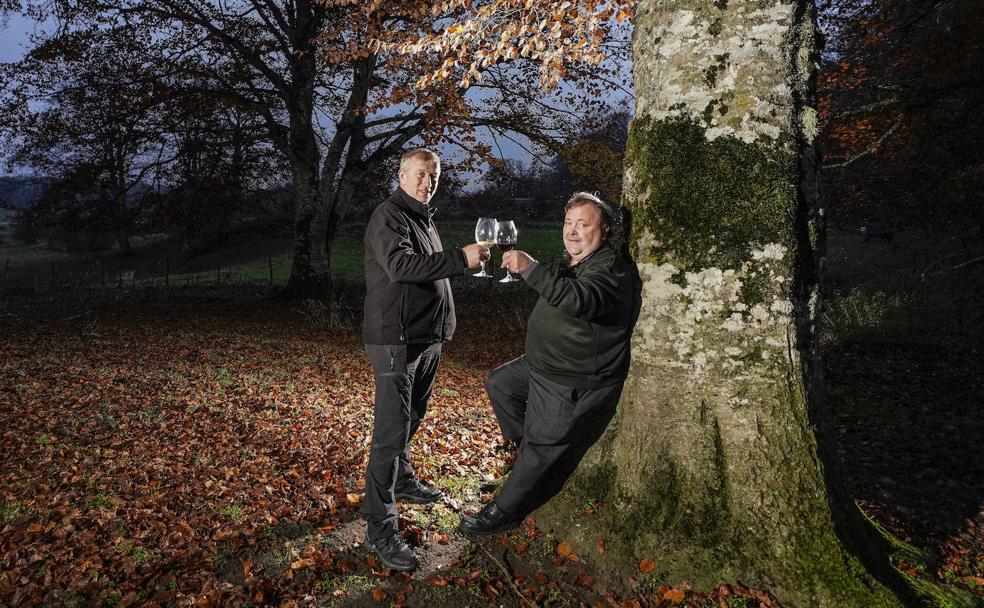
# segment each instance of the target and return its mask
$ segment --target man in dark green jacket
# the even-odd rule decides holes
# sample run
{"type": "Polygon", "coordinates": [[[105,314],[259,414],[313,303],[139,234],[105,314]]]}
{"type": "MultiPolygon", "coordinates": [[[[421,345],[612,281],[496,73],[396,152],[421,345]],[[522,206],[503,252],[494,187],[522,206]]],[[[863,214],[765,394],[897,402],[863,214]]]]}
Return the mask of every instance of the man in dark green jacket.
{"type": "Polygon", "coordinates": [[[607,204],[589,193],[576,193],[566,204],[563,237],[567,254],[560,270],[555,273],[522,251],[505,252],[502,265],[522,277],[540,296],[529,319],[525,355],[494,370],[485,384],[504,437],[520,446],[510,475],[497,496],[474,515],[461,517],[461,529],[467,533],[490,534],[516,528],[524,517],[559,492],[590,446],[600,438],[615,412],[629,367],[631,334],[639,313],[641,285],[637,268],[627,254],[614,248],[609,242],[613,214],[607,204]]]}

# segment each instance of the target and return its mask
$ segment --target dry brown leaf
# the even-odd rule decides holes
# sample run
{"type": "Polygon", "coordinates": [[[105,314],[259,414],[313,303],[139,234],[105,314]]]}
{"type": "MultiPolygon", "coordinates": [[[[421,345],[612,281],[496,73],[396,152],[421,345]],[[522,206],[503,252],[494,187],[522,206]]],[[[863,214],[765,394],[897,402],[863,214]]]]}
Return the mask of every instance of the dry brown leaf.
{"type": "Polygon", "coordinates": [[[674,604],[679,604],[683,602],[686,596],[686,592],[685,590],[673,588],[666,591],[663,595],[663,599],[670,602],[674,604]]]}

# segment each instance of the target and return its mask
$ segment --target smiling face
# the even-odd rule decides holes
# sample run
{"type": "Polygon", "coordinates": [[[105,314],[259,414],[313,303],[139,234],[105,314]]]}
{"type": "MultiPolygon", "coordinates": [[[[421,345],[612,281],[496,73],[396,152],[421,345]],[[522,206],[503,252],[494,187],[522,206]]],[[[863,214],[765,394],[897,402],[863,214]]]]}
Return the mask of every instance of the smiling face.
{"type": "Polygon", "coordinates": [[[595,251],[604,243],[608,236],[608,227],[603,221],[601,213],[591,202],[573,205],[566,213],[563,229],[563,238],[565,247],[571,258],[571,265],[576,264],[595,251]]]}
{"type": "Polygon", "coordinates": [[[420,157],[412,157],[406,161],[399,171],[399,181],[401,189],[413,198],[423,204],[428,204],[437,188],[441,170],[439,161],[420,157]]]}

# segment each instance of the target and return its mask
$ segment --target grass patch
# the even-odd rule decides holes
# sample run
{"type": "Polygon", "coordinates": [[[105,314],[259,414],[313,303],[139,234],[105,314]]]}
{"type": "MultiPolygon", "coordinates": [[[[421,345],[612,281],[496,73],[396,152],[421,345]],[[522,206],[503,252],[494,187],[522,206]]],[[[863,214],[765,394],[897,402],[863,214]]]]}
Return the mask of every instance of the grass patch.
{"type": "Polygon", "coordinates": [[[341,590],[347,593],[367,593],[372,591],[376,586],[375,580],[371,577],[363,575],[356,575],[346,576],[329,574],[323,577],[315,586],[315,590],[319,593],[324,594],[331,593],[337,590],[341,590]]]}
{"type": "Polygon", "coordinates": [[[0,522],[6,524],[23,515],[29,512],[19,504],[11,502],[12,503],[4,503],[2,507],[0,507],[0,522]]]}
{"type": "Polygon", "coordinates": [[[844,292],[834,292],[825,302],[820,315],[819,332],[822,343],[829,345],[843,343],[875,341],[934,343],[973,338],[984,333],[984,315],[978,301],[968,298],[966,294],[977,292],[984,286],[984,280],[977,287],[965,284],[960,285],[945,281],[928,284],[912,281],[900,276],[892,287],[884,289],[861,285],[844,292]]]}
{"type": "Polygon", "coordinates": [[[242,515],[242,510],[240,506],[234,504],[228,506],[222,507],[219,511],[220,514],[232,521],[237,521],[242,515]]]}
{"type": "Polygon", "coordinates": [[[104,492],[101,492],[88,499],[87,504],[90,508],[111,508],[120,502],[119,499],[112,495],[104,492]]]}
{"type": "Polygon", "coordinates": [[[156,557],[155,553],[145,548],[138,544],[127,541],[119,541],[116,546],[116,550],[123,555],[128,555],[138,567],[139,566],[150,562],[156,557]]]}

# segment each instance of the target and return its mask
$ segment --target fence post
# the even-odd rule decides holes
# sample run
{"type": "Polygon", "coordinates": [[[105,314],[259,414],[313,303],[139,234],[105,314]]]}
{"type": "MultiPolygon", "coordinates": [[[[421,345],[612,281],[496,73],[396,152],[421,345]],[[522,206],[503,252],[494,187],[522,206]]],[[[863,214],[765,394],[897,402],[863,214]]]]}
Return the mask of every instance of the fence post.
{"type": "MultiPolygon", "coordinates": [[[[268,253],[268,259],[269,275],[270,285],[273,286],[274,282],[273,268],[272,263],[272,254],[268,253]]],[[[9,265],[9,260],[8,263],[9,265]]]]}

